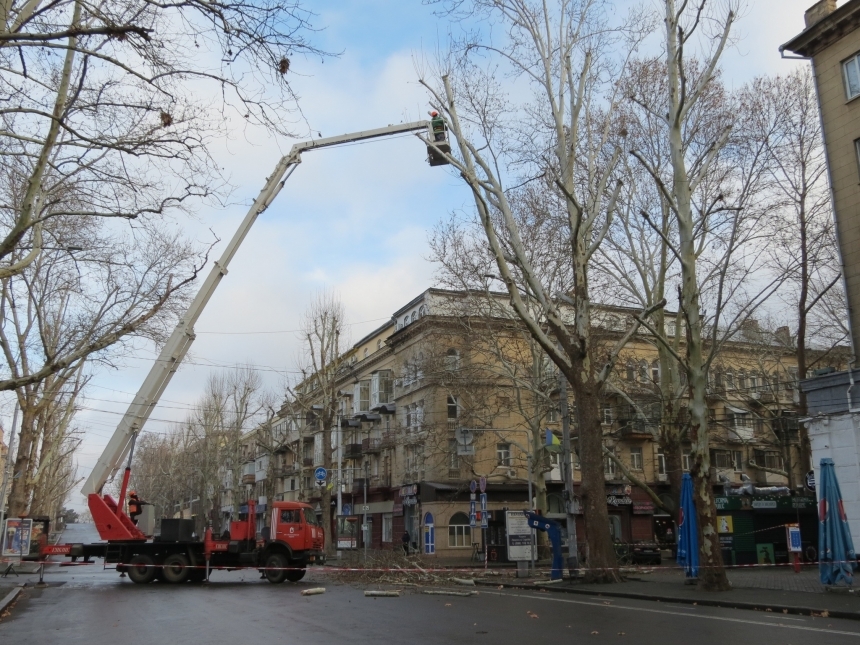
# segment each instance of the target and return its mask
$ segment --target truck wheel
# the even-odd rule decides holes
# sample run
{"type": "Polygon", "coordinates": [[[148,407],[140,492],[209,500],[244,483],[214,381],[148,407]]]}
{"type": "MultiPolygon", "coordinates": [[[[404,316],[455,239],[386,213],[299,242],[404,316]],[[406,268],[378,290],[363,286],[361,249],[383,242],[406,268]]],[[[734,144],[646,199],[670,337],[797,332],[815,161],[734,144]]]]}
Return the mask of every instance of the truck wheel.
{"type": "Polygon", "coordinates": [[[130,561],[127,570],[127,574],[130,580],[137,584],[146,584],[151,582],[155,577],[156,571],[153,559],[147,555],[135,555],[130,561]]]}
{"type": "Polygon", "coordinates": [[[286,571],[286,579],[291,582],[297,582],[303,579],[306,573],[305,567],[300,569],[294,569],[286,571]]]}
{"type": "Polygon", "coordinates": [[[184,554],[176,553],[170,555],[165,558],[162,570],[162,574],[165,581],[173,584],[185,582],[188,579],[190,571],[188,558],[184,554]]]}
{"type": "Polygon", "coordinates": [[[270,583],[277,584],[283,583],[287,578],[289,572],[284,569],[288,564],[287,559],[284,555],[277,553],[273,553],[266,558],[265,565],[265,574],[266,578],[270,583]]]}

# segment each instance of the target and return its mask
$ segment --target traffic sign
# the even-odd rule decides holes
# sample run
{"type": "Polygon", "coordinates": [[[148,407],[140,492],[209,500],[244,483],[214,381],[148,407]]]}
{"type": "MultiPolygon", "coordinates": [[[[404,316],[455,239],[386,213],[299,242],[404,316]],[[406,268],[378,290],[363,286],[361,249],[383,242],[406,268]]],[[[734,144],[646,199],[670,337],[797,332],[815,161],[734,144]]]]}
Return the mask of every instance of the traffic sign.
{"type": "Polygon", "coordinates": [[[487,510],[487,494],[485,493],[481,493],[480,496],[480,504],[482,512],[487,510]]]}
{"type": "Polygon", "coordinates": [[[814,470],[810,470],[806,475],[805,480],[805,484],[807,489],[814,492],[816,487],[815,484],[815,477],[814,470]]]}
{"type": "Polygon", "coordinates": [[[481,493],[484,493],[486,489],[487,481],[486,477],[485,476],[481,476],[479,480],[479,486],[481,493]]]}
{"type": "Polygon", "coordinates": [[[323,481],[327,478],[327,474],[328,474],[326,469],[322,467],[317,467],[314,472],[314,476],[317,481],[323,481]]]}
{"type": "Polygon", "coordinates": [[[474,479],[470,483],[469,487],[471,492],[475,493],[477,489],[477,483],[474,479]]]}
{"type": "Polygon", "coordinates": [[[476,525],[476,502],[471,500],[470,505],[470,527],[475,529],[476,525]]]}

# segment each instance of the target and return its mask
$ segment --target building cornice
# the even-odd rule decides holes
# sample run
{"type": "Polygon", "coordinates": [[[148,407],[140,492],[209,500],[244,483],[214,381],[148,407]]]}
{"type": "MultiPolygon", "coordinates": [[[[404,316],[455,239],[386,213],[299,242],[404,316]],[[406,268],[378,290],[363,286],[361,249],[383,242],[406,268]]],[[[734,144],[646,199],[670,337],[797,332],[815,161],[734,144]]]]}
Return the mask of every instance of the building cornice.
{"type": "Polygon", "coordinates": [[[860,28],[860,0],[851,0],[806,29],[796,37],[779,47],[779,51],[783,54],[787,51],[806,58],[811,58],[846,35],[860,28]]]}

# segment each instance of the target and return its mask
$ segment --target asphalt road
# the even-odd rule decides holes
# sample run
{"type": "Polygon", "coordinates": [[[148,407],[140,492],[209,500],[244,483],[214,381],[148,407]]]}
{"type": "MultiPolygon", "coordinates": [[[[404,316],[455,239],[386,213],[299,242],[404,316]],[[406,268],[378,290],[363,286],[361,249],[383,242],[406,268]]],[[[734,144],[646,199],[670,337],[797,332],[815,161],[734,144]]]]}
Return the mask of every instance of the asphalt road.
{"type": "MultiPolygon", "coordinates": [[[[399,598],[364,598],[362,588],[336,584],[321,574],[312,574],[299,584],[272,585],[258,579],[256,572],[214,572],[210,586],[151,584],[141,587],[97,566],[62,569],[47,576],[48,589],[28,589],[0,624],[0,643],[130,645],[160,643],[279,643],[420,644],[483,643],[523,645],[538,642],[609,642],[663,645],[689,642],[704,645],[788,643],[794,645],[860,642],[860,622],[673,604],[548,593],[481,589],[479,595],[467,598],[422,595],[407,588],[399,598]],[[326,594],[304,598],[299,591],[314,586],[326,586],[326,594]]],[[[68,539],[87,539],[83,532],[66,535],[68,539]]]]}

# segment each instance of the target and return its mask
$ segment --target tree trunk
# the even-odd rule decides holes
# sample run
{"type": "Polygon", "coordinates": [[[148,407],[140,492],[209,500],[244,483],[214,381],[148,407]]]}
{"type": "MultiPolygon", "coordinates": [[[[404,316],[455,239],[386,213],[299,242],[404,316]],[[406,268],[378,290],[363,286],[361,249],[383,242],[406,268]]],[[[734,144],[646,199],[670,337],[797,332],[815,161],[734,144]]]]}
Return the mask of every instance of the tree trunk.
{"type": "Polygon", "coordinates": [[[28,514],[32,489],[32,482],[30,478],[32,467],[31,457],[36,436],[35,412],[25,402],[21,407],[22,417],[16,457],[11,475],[12,481],[8,504],[9,517],[21,517],[28,514]]]}

